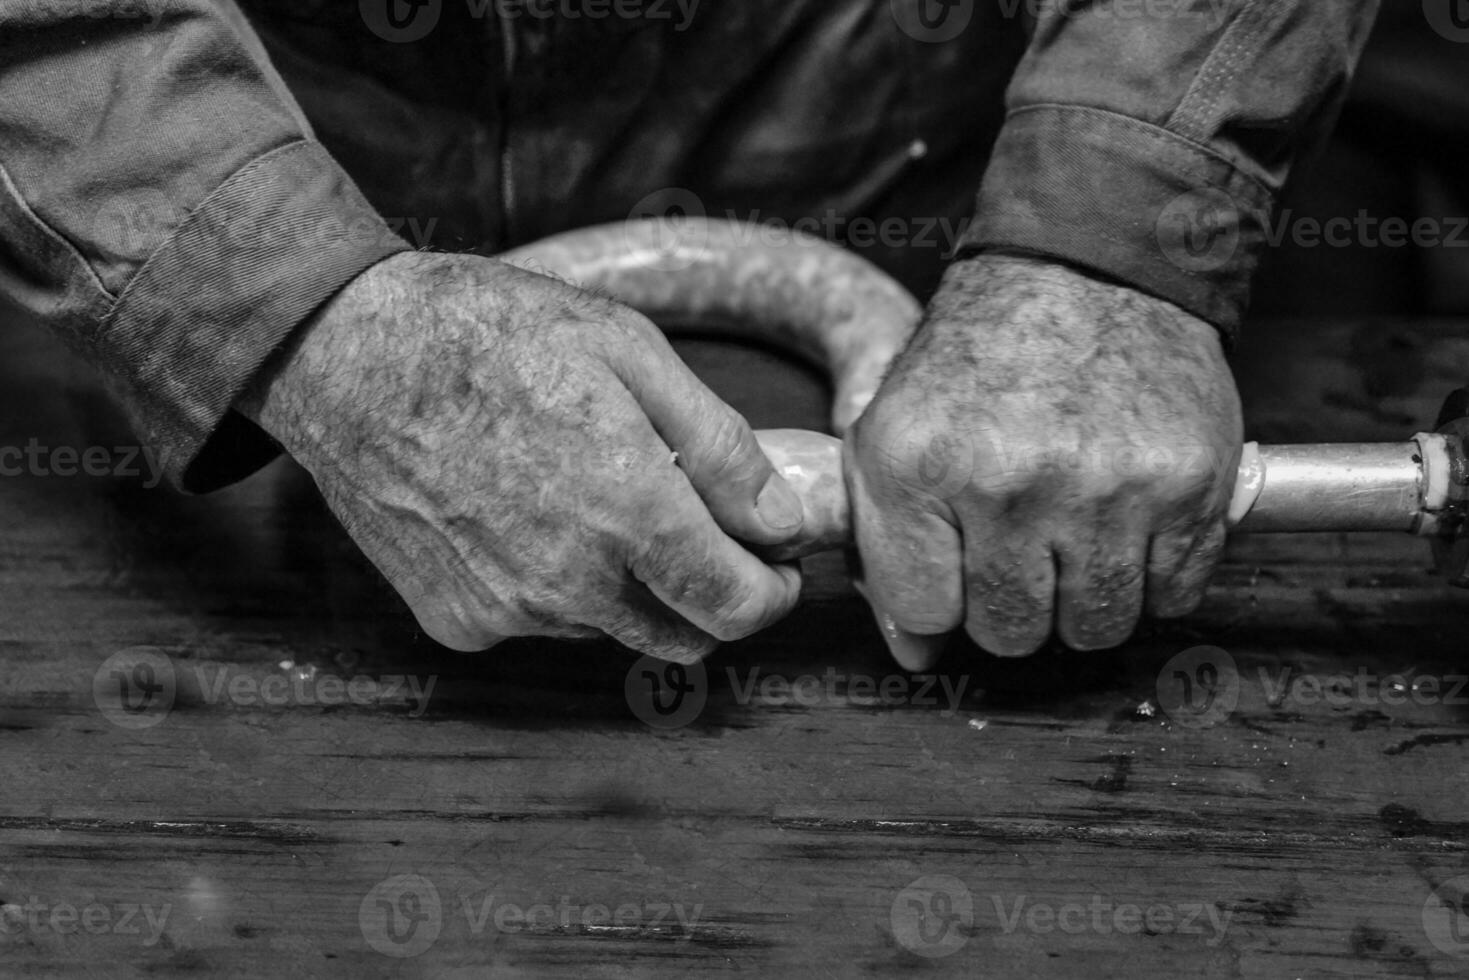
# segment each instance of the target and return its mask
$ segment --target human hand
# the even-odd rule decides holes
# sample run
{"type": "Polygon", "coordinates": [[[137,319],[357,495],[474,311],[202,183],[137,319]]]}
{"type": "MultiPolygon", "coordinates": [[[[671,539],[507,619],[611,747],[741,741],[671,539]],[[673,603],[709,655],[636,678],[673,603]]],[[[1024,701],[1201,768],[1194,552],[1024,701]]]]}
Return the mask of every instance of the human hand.
{"type": "Polygon", "coordinates": [[[409,605],[427,635],[448,647],[473,652],[512,636],[611,637],[634,649],[671,660],[691,662],[786,615],[797,601],[801,582],[795,566],[764,564],[734,539],[768,549],[792,538],[801,528],[801,501],[773,470],[743,418],[713,395],[683,364],[654,325],[633,310],[489,258],[409,252],[390,257],[366,272],[329,303],[241,407],[311,473],[333,514],[409,605]]]}
{"type": "Polygon", "coordinates": [[[893,650],[909,669],[927,669],[938,658],[942,636],[962,625],[977,644],[998,655],[1019,656],[1035,652],[1054,631],[1072,648],[1089,651],[1118,645],[1132,633],[1144,607],[1161,617],[1184,615],[1199,604],[1225,541],[1225,518],[1242,441],[1239,398],[1215,327],[1164,301],[1057,264],[1026,258],[985,255],[952,265],[916,339],[898,361],[846,447],[853,513],[867,591],[880,618],[890,616],[899,634],[893,650]]]}

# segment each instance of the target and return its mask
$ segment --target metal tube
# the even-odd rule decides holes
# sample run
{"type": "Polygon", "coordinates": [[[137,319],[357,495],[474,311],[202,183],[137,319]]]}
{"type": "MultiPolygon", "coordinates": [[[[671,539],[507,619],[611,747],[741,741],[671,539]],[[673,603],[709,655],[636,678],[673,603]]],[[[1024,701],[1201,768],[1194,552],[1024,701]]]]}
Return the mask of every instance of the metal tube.
{"type": "Polygon", "coordinates": [[[1261,446],[1259,452],[1264,474],[1258,499],[1240,522],[1239,529],[1252,532],[1367,531],[1375,530],[1409,532],[1417,530],[1424,510],[1424,465],[1418,442],[1261,446]]]}

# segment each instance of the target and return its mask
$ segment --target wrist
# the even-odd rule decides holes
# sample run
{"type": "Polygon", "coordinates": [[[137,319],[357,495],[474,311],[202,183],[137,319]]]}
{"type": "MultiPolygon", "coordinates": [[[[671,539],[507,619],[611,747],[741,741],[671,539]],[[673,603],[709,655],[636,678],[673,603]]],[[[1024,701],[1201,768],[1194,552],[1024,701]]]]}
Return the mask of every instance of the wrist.
{"type": "Polygon", "coordinates": [[[235,404],[235,409],[277,441],[291,455],[303,464],[314,448],[323,444],[328,425],[334,424],[328,406],[334,403],[344,376],[342,365],[368,325],[361,312],[381,308],[386,297],[385,284],[391,269],[400,259],[402,253],[383,259],[352,280],[295,329],[261,369],[235,404]]]}

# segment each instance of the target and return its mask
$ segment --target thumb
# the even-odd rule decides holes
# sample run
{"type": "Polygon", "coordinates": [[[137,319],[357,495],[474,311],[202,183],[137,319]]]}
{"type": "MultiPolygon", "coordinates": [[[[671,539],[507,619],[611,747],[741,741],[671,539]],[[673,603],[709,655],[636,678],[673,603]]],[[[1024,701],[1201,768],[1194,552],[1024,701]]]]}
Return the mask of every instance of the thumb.
{"type": "Polygon", "coordinates": [[[720,527],[728,534],[751,544],[774,545],[790,540],[802,529],[803,505],[795,491],[777,472],[761,448],[748,422],[699,380],[658,332],[650,336],[651,356],[635,364],[619,364],[619,374],[665,443],[678,455],[677,461],[720,527]]]}

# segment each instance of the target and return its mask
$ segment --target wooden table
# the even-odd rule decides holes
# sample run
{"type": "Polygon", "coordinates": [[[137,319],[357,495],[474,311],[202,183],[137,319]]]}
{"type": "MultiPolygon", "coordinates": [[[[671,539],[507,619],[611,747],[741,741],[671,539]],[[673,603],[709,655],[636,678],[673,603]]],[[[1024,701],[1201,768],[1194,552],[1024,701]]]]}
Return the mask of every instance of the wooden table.
{"type": "MultiPolygon", "coordinates": [[[[1424,545],[1403,536],[1238,537],[1205,608],[1185,621],[1148,625],[1121,651],[998,661],[956,642],[935,678],[913,679],[895,669],[836,561],[811,569],[811,599],[787,624],[716,654],[702,674],[664,674],[660,715],[642,663],[617,648],[520,643],[477,657],[452,656],[426,642],[291,470],[281,465],[216,497],[189,500],[135,478],[27,476],[0,478],[0,974],[110,977],[204,973],[235,976],[670,977],[719,972],[814,977],[917,975],[1185,977],[1463,976],[1469,967],[1469,837],[1463,761],[1469,736],[1464,640],[1469,598],[1434,579],[1424,545]],[[1179,704],[1182,681],[1217,680],[1215,700],[1179,704]]],[[[1401,439],[1429,421],[1446,391],[1469,378],[1469,323],[1261,324],[1239,366],[1252,435],[1270,440],[1401,439]]],[[[28,330],[0,330],[0,446],[126,446],[130,440],[86,379],[28,330]]],[[[759,425],[813,423],[822,397],[804,374],[765,355],[687,344],[684,352],[759,425]]]]}

